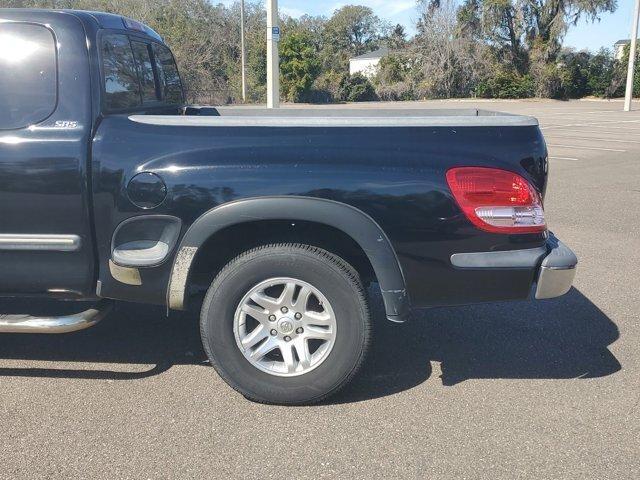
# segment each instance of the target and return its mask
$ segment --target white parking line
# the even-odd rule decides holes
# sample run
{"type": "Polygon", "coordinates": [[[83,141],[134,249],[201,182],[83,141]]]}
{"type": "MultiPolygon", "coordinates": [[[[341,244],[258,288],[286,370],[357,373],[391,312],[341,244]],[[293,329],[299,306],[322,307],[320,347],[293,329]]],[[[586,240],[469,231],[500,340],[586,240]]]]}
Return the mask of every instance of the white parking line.
{"type": "Polygon", "coordinates": [[[553,144],[547,144],[548,147],[567,148],[583,150],[596,150],[600,151],[621,152],[626,152],[627,150],[616,149],[612,149],[599,147],[591,147],[571,145],[553,144]]]}
{"type": "Polygon", "coordinates": [[[554,160],[565,160],[576,161],[580,160],[578,158],[570,157],[564,157],[550,156],[549,159],[554,160]]]}
{"type": "Polygon", "coordinates": [[[625,131],[626,134],[628,132],[626,131],[636,132],[640,132],[640,126],[636,127],[637,126],[632,126],[625,125],[621,126],[617,126],[616,128],[620,130],[625,131]]]}
{"type": "Polygon", "coordinates": [[[581,114],[571,114],[571,116],[565,116],[561,117],[541,114],[536,117],[556,122],[562,121],[567,122],[586,122],[609,121],[623,121],[636,119],[640,116],[630,116],[610,115],[581,114]]]}
{"type": "Polygon", "coordinates": [[[612,139],[608,139],[589,137],[583,137],[572,135],[548,134],[548,137],[573,139],[593,141],[599,141],[607,143],[611,142],[612,143],[627,143],[640,144],[640,140],[630,140],[612,139]]]}
{"type": "Polygon", "coordinates": [[[612,113],[618,113],[621,111],[617,110],[598,110],[598,111],[576,112],[570,112],[562,111],[558,112],[546,113],[546,115],[580,115],[591,114],[612,113]]]}
{"type": "MultiPolygon", "coordinates": [[[[580,134],[590,133],[606,135],[620,135],[624,136],[633,135],[640,136],[640,132],[636,133],[624,131],[616,131],[618,132],[611,131],[589,130],[583,130],[565,130],[561,133],[569,132],[567,133],[582,133],[580,134]]],[[[546,135],[553,135],[553,133],[549,133],[546,135]]]]}
{"type": "Polygon", "coordinates": [[[579,123],[556,125],[552,125],[541,127],[542,130],[552,128],[580,127],[583,126],[592,126],[605,125],[614,123],[618,124],[625,123],[639,123],[640,120],[613,120],[609,121],[594,122],[584,123],[579,123]]]}

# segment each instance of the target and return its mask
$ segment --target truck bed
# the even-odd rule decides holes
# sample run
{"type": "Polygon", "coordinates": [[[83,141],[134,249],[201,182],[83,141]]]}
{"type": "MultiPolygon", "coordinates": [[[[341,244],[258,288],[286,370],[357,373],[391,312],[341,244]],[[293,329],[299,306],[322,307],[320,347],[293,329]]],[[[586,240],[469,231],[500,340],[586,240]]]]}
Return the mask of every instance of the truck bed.
{"type": "MultiPolygon", "coordinates": [[[[390,239],[405,273],[412,305],[419,307],[526,298],[535,274],[532,269],[496,273],[458,269],[450,263],[451,254],[538,248],[546,242],[542,235],[513,236],[488,233],[474,228],[460,215],[445,180],[446,170],[463,165],[506,169],[522,175],[543,194],[546,186],[546,147],[536,118],[474,109],[440,109],[382,110],[337,107],[307,108],[288,107],[276,110],[254,107],[187,107],[183,108],[183,115],[115,114],[102,121],[93,144],[94,183],[99,243],[105,247],[100,256],[108,260],[111,235],[117,225],[131,215],[125,208],[119,216],[101,215],[122,197],[121,186],[127,184],[135,173],[145,171],[162,177],[170,196],[158,213],[176,215],[187,229],[202,214],[226,203],[253,198],[281,196],[327,199],[354,207],[374,219],[390,239]]],[[[147,294],[144,301],[162,303],[168,271],[150,273],[134,295],[147,294]]],[[[126,300],[134,294],[110,279],[108,268],[104,262],[101,275],[103,294],[126,300]]]]}

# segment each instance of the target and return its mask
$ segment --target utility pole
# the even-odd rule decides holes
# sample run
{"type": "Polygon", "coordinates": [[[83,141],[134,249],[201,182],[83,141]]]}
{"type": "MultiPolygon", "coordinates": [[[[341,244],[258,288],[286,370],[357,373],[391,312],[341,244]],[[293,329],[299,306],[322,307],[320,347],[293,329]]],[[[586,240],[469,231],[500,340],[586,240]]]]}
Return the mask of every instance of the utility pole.
{"type": "Polygon", "coordinates": [[[278,45],[280,34],[278,14],[278,4],[277,0],[267,0],[267,108],[279,108],[280,104],[279,58],[278,45]]]}
{"type": "Polygon", "coordinates": [[[241,67],[242,89],[242,96],[243,102],[246,102],[247,91],[246,80],[246,60],[245,37],[245,1],[241,0],[241,21],[240,19],[241,27],[241,67]]]}
{"type": "Polygon", "coordinates": [[[630,50],[629,53],[629,59],[628,68],[626,89],[624,111],[631,111],[631,103],[633,95],[633,89],[635,66],[636,49],[638,34],[638,28],[640,13],[640,0],[636,0],[633,21],[630,50]]]}

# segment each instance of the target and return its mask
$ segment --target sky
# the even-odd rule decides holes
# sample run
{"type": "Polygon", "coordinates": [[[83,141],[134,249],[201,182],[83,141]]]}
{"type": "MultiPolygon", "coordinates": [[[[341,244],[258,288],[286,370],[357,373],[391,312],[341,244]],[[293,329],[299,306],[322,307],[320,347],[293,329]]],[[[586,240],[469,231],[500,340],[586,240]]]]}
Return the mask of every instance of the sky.
{"type": "MultiPolygon", "coordinates": [[[[378,16],[393,23],[399,23],[405,26],[408,32],[413,32],[417,17],[416,4],[415,0],[354,0],[350,1],[322,0],[279,0],[279,7],[282,12],[294,17],[298,17],[305,14],[330,16],[337,9],[348,4],[356,4],[370,6],[378,16]]],[[[612,48],[617,40],[630,38],[634,0],[618,0],[618,8],[614,14],[602,14],[600,22],[590,23],[582,21],[576,26],[571,27],[564,41],[565,46],[573,47],[579,50],[584,49],[596,51],[602,47],[612,48]]],[[[223,0],[222,3],[231,4],[234,0],[223,0]]]]}

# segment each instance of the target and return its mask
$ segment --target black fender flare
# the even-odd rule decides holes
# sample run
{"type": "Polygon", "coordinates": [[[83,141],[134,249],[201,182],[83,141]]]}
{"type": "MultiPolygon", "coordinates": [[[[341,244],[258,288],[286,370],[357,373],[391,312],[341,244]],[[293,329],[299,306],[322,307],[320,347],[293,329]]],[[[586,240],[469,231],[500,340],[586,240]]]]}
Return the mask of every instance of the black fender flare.
{"type": "Polygon", "coordinates": [[[387,236],[378,224],[368,215],[355,207],[331,200],[310,197],[288,196],[271,196],[245,199],[229,202],[212,209],[200,216],[190,227],[182,238],[173,265],[167,295],[167,302],[170,309],[181,310],[185,308],[185,299],[187,283],[190,269],[199,248],[210,238],[218,232],[231,226],[252,221],[273,220],[309,221],[330,226],[340,230],[351,237],[362,249],[368,257],[378,280],[382,293],[388,319],[399,323],[405,320],[410,310],[405,281],[397,256],[387,236]]]}

